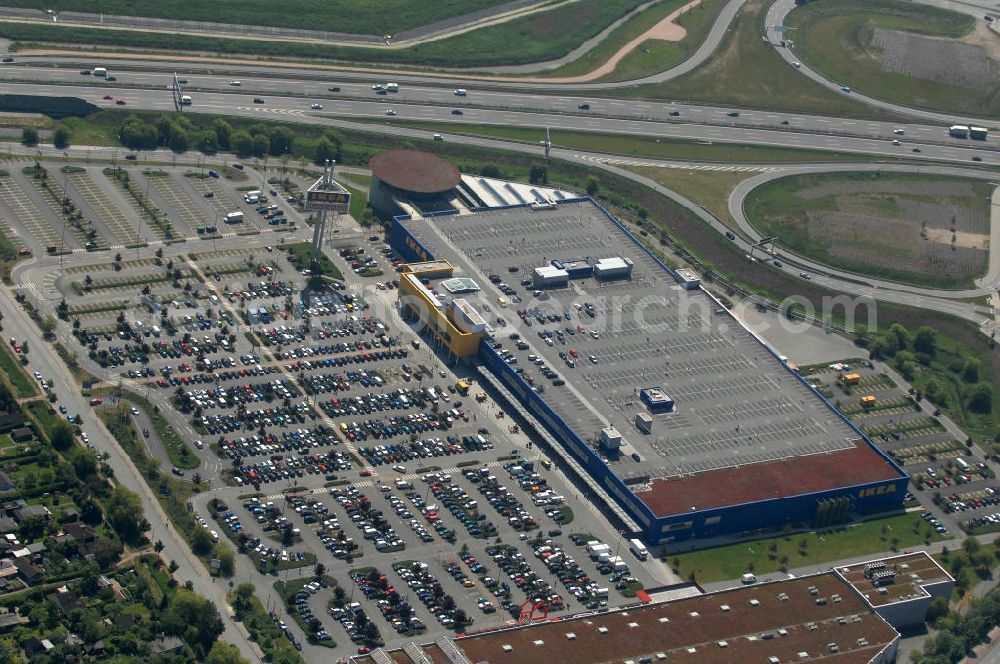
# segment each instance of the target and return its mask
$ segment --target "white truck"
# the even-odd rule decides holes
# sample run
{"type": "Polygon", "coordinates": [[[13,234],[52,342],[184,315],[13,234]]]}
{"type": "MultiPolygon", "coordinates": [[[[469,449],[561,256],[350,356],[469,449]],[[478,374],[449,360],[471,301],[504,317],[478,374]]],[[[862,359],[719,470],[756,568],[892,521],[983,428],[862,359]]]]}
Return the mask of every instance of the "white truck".
{"type": "Polygon", "coordinates": [[[93,70],[93,76],[98,77],[107,77],[107,69],[104,67],[95,67],[93,70]]]}
{"type": "Polygon", "coordinates": [[[235,211],[227,214],[224,220],[226,224],[238,224],[244,222],[244,215],[242,211],[235,211]]]}
{"type": "Polygon", "coordinates": [[[386,88],[388,92],[393,93],[399,93],[399,84],[394,82],[386,83],[386,88]]]}
{"type": "Polygon", "coordinates": [[[180,105],[184,106],[188,106],[192,105],[192,100],[191,96],[187,95],[180,96],[180,105]]]}
{"type": "Polygon", "coordinates": [[[629,546],[630,550],[637,559],[644,561],[648,559],[648,551],[644,544],[638,539],[634,538],[629,540],[629,546]]]}

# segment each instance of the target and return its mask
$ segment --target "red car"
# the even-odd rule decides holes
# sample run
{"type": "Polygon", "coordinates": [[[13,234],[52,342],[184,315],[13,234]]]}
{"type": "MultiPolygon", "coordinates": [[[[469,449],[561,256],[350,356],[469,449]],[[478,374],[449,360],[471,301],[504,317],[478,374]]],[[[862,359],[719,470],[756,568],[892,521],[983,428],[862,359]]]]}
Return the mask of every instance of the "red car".
{"type": "Polygon", "coordinates": [[[373,472],[369,469],[362,469],[360,472],[360,476],[365,477],[371,477],[373,472]]]}
{"type": "Polygon", "coordinates": [[[371,648],[366,646],[361,646],[363,647],[359,647],[357,651],[359,655],[362,655],[370,653],[372,649],[371,648]]]}
{"type": "Polygon", "coordinates": [[[118,105],[126,105],[126,101],[121,99],[120,99],[115,102],[118,105]]]}
{"type": "Polygon", "coordinates": [[[112,100],[114,99],[113,96],[109,95],[106,95],[102,98],[105,100],[112,100]]]}

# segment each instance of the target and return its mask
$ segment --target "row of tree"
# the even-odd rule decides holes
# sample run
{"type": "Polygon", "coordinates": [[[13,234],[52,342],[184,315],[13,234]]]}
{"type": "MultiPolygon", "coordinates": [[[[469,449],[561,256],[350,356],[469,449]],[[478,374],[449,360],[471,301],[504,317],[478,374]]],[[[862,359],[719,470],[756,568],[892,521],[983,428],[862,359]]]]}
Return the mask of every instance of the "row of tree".
{"type": "Polygon", "coordinates": [[[213,154],[219,151],[231,151],[240,157],[279,157],[307,152],[310,147],[315,161],[322,164],[326,159],[340,160],[344,138],[336,131],[327,131],[317,139],[305,139],[296,134],[290,127],[256,123],[243,128],[235,128],[225,119],[216,119],[211,126],[200,127],[181,114],[163,114],[152,122],[135,115],[128,115],[119,130],[119,139],[124,146],[136,150],[167,148],[179,153],[194,149],[207,154],[213,154]]]}

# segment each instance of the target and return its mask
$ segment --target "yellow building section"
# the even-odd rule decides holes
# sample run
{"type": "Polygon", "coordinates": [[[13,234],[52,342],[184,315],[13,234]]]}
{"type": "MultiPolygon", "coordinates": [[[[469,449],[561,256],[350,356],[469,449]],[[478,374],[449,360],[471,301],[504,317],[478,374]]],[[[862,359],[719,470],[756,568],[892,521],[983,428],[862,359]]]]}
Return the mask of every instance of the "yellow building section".
{"type": "Polygon", "coordinates": [[[436,340],[457,357],[468,357],[478,354],[479,343],[484,333],[485,322],[481,325],[472,324],[467,320],[463,321],[464,330],[456,324],[456,313],[452,307],[447,307],[421,282],[420,278],[431,278],[424,275],[438,271],[444,276],[451,276],[451,265],[444,261],[433,261],[428,263],[408,264],[402,272],[398,292],[399,300],[405,310],[412,316],[419,319],[433,334],[436,340]],[[441,263],[447,264],[447,273],[445,273],[441,263]]]}
{"type": "Polygon", "coordinates": [[[408,263],[403,266],[403,273],[410,272],[422,279],[438,279],[452,276],[454,269],[453,265],[449,261],[442,259],[435,259],[435,260],[413,263],[408,263]]]}

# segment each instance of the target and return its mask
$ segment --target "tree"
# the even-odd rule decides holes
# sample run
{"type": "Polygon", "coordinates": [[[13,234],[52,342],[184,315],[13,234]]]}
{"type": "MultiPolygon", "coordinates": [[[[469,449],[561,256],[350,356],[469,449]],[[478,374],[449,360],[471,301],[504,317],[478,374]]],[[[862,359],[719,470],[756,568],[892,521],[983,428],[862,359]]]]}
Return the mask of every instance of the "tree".
{"type": "Polygon", "coordinates": [[[588,196],[595,196],[599,193],[600,189],[600,184],[597,178],[593,176],[589,176],[587,179],[586,188],[586,192],[588,196]]]}
{"type": "Polygon", "coordinates": [[[70,136],[69,130],[65,126],[61,125],[53,132],[53,144],[56,149],[64,149],[69,146],[70,136]]]}
{"type": "Polygon", "coordinates": [[[117,485],[111,493],[106,503],[108,520],[123,540],[131,544],[136,543],[141,536],[144,522],[142,504],[138,495],[121,485],[117,485]]]}
{"type": "Polygon", "coordinates": [[[54,448],[59,451],[65,451],[71,448],[73,444],[73,431],[68,423],[60,420],[53,427],[51,433],[51,443],[54,448]]]}
{"type": "Polygon", "coordinates": [[[221,542],[214,548],[213,557],[218,560],[220,564],[219,569],[219,573],[224,576],[229,577],[233,575],[235,563],[233,549],[227,543],[221,542]]]}
{"type": "Polygon", "coordinates": [[[292,130],[286,127],[278,127],[271,131],[269,138],[269,153],[274,156],[280,156],[291,151],[294,138],[292,130]]]}
{"type": "Polygon", "coordinates": [[[85,482],[97,473],[97,459],[96,455],[92,450],[86,449],[79,449],[73,459],[73,464],[74,472],[81,482],[85,482]]]}
{"type": "Polygon", "coordinates": [[[541,164],[535,163],[530,166],[529,175],[529,181],[533,184],[544,184],[548,182],[547,171],[547,166],[541,164]]]}
{"type": "Polygon", "coordinates": [[[253,149],[253,138],[245,131],[240,130],[233,134],[230,140],[232,149],[238,156],[242,157],[251,156],[253,149]]]}
{"type": "Polygon", "coordinates": [[[936,348],[936,331],[927,326],[922,326],[917,331],[914,337],[913,343],[913,347],[916,352],[926,353],[930,355],[934,355],[936,348]]]}
{"type": "Polygon", "coordinates": [[[161,617],[161,625],[165,633],[181,637],[192,647],[199,659],[204,658],[224,629],[223,620],[212,602],[187,589],[178,589],[170,601],[166,610],[161,617]]]}
{"type": "Polygon", "coordinates": [[[976,359],[972,358],[967,361],[962,372],[962,377],[965,382],[972,384],[979,382],[981,363],[976,359]]]}
{"type": "Polygon", "coordinates": [[[334,159],[335,148],[325,136],[317,141],[314,151],[314,163],[322,165],[329,159],[334,159]]]}
{"type": "Polygon", "coordinates": [[[968,405],[970,410],[976,413],[984,414],[992,412],[993,389],[992,385],[986,382],[978,382],[970,391],[968,397],[968,405]]]}
{"type": "Polygon", "coordinates": [[[230,144],[232,133],[232,127],[226,120],[219,119],[214,122],[213,127],[219,148],[226,150],[230,148],[230,144]]]}
{"type": "Polygon", "coordinates": [[[218,140],[216,134],[211,131],[197,133],[196,139],[192,142],[196,145],[197,149],[206,154],[214,154],[218,152],[219,148],[218,140]]]}
{"type": "Polygon", "coordinates": [[[323,577],[325,573],[325,565],[322,563],[316,563],[314,570],[314,575],[317,580],[323,577]]]}
{"type": "Polygon", "coordinates": [[[110,568],[116,564],[120,557],[123,550],[123,545],[121,540],[112,533],[107,536],[102,536],[98,538],[94,546],[94,550],[95,560],[101,568],[105,570],[110,568]]]}
{"type": "Polygon", "coordinates": [[[22,131],[22,143],[27,146],[32,147],[36,146],[39,141],[39,137],[37,129],[33,127],[25,127],[22,131]]]}
{"type": "Polygon", "coordinates": [[[241,616],[250,611],[252,607],[252,602],[255,592],[255,586],[251,583],[240,583],[234,592],[233,599],[233,608],[236,613],[241,616]]]}
{"type": "Polygon", "coordinates": [[[22,540],[32,541],[41,537],[44,533],[45,521],[42,516],[34,516],[23,519],[19,525],[18,532],[22,540]]]}
{"type": "Polygon", "coordinates": [[[220,641],[215,641],[205,660],[205,664],[247,664],[247,660],[241,656],[239,650],[236,646],[220,641]]]}
{"type": "Polygon", "coordinates": [[[174,127],[169,139],[168,144],[171,150],[178,153],[183,153],[187,151],[190,145],[190,138],[187,131],[179,127],[174,127]]]}
{"type": "Polygon", "coordinates": [[[164,544],[161,540],[157,540],[154,545],[154,550],[157,554],[158,553],[162,552],[164,548],[164,544]]]}
{"type": "Polygon", "coordinates": [[[266,133],[261,133],[252,137],[252,147],[251,154],[256,157],[262,157],[267,154],[270,147],[270,139],[266,133]]]}
{"type": "Polygon", "coordinates": [[[158,143],[159,137],[157,129],[155,126],[145,123],[135,117],[129,117],[121,127],[119,136],[122,143],[128,148],[137,150],[144,149],[154,149],[158,143]]]}
{"type": "Polygon", "coordinates": [[[493,164],[489,164],[482,167],[479,174],[483,177],[492,178],[501,178],[502,174],[500,168],[493,164]]]}
{"type": "Polygon", "coordinates": [[[191,537],[191,543],[192,551],[197,555],[205,555],[212,550],[214,543],[214,539],[208,529],[200,526],[198,526],[193,529],[191,537]]]}

